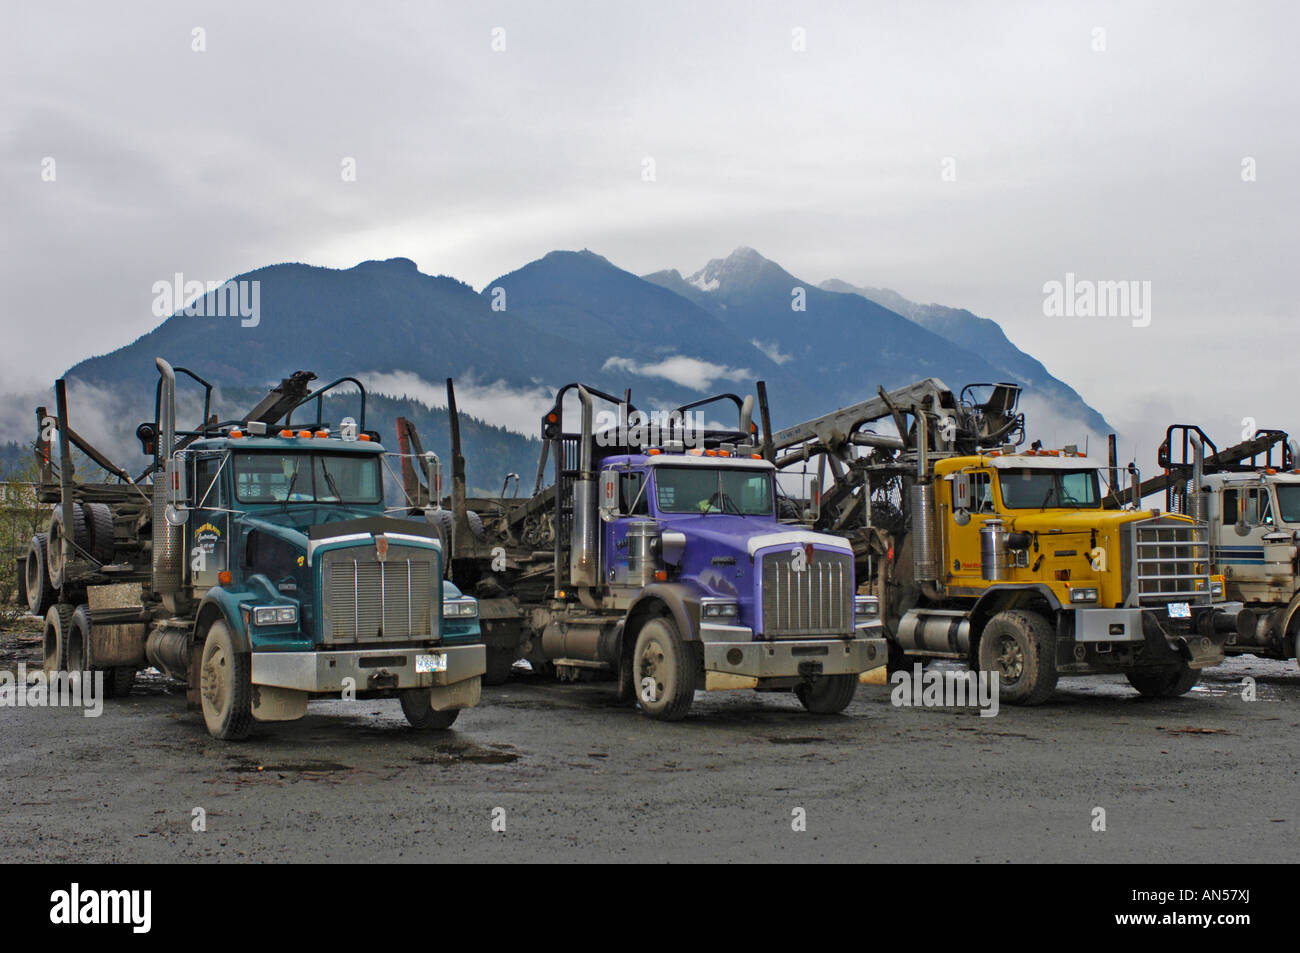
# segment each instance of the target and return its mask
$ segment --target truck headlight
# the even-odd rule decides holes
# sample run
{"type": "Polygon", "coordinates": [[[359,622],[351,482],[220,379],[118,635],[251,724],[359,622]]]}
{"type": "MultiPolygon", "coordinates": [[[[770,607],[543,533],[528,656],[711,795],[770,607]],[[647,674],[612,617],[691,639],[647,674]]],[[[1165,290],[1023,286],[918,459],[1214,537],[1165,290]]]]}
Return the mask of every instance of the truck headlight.
{"type": "Polygon", "coordinates": [[[855,618],[859,621],[874,620],[879,618],[879,602],[877,597],[873,596],[855,596],[855,618]]]}
{"type": "Polygon", "coordinates": [[[445,604],[444,615],[449,618],[457,618],[474,617],[478,616],[478,604],[476,599],[461,599],[457,600],[448,600],[445,604]]]}
{"type": "Polygon", "coordinates": [[[1217,598],[1221,599],[1224,595],[1224,583],[1221,581],[1211,581],[1210,590],[1212,598],[1217,598]]]}
{"type": "Polygon", "coordinates": [[[1096,602],[1098,598],[1098,588],[1072,588],[1070,592],[1070,601],[1073,603],[1079,603],[1096,602]]]}
{"type": "Polygon", "coordinates": [[[253,623],[260,626],[285,625],[296,624],[298,620],[298,606],[267,606],[253,608],[253,623]]]}
{"type": "Polygon", "coordinates": [[[736,619],[738,615],[738,603],[732,600],[704,599],[701,603],[701,614],[704,619],[736,619]]]}

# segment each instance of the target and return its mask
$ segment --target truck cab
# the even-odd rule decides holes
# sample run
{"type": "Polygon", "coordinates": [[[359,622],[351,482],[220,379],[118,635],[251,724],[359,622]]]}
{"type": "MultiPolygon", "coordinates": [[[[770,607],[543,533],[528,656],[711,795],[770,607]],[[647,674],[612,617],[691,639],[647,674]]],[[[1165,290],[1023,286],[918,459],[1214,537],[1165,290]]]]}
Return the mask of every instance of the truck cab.
{"type": "Polygon", "coordinates": [[[564,680],[614,678],[621,699],[635,702],[648,717],[672,722],[686,716],[696,690],[737,689],[792,693],[813,713],[840,712],[851,703],[861,673],[885,665],[886,653],[875,597],[857,595],[852,549],[845,539],[778,522],[775,465],[760,450],[750,418],[753,402],[728,393],[668,411],[664,426],[648,426],[626,392],[621,398],[575,383],[561,388],[541,423],[543,449],[531,498],[477,500],[479,539],[469,529],[453,393],[449,385],[453,467],[452,507],[458,528],[453,546],[452,576],[480,597],[491,623],[512,636],[508,650],[564,680]],[[735,430],[681,426],[692,408],[716,401],[734,402],[740,420],[735,430]],[[579,398],[581,425],[564,428],[565,395],[579,398]],[[608,426],[597,428],[593,403],[599,399],[614,409],[600,411],[608,426]]]}
{"type": "Polygon", "coordinates": [[[1099,468],[1072,449],[1059,450],[997,451],[938,459],[933,464],[936,510],[928,515],[937,532],[933,580],[923,580],[920,604],[899,612],[897,635],[906,655],[962,657],[998,673],[1013,694],[1033,650],[1013,627],[1010,613],[1028,614],[1051,664],[1052,675],[1123,671],[1138,688],[1150,694],[1173,694],[1190,688],[1197,670],[1220,662],[1241,604],[1226,603],[1212,576],[1207,526],[1186,516],[1155,511],[1104,509],[1099,468]],[[1002,615],[992,634],[987,628],[1002,615]]]}
{"type": "Polygon", "coordinates": [[[1233,654],[1249,653],[1281,659],[1296,658],[1300,643],[1300,583],[1297,578],[1300,535],[1300,473],[1269,467],[1250,472],[1211,473],[1205,476],[1202,486],[1206,507],[1215,568],[1224,578],[1228,598],[1243,601],[1254,623],[1243,627],[1239,637],[1227,648],[1233,654]]]}
{"type": "Polygon", "coordinates": [[[385,449],[374,440],[342,439],[324,430],[282,430],[274,435],[249,435],[235,427],[223,436],[198,440],[182,453],[193,473],[192,511],[183,526],[189,578],[200,621],[217,615],[232,628],[238,647],[249,650],[254,717],[301,715],[310,696],[351,692],[360,697],[388,694],[433,696],[416,714],[420,722],[424,707],[452,712],[478,700],[473,680],[483,668],[475,602],[442,578],[442,547],[435,534],[418,524],[386,518],[381,460],[385,449]]]}
{"type": "MultiPolygon", "coordinates": [[[[648,453],[607,457],[601,464],[603,540],[601,562],[612,607],[628,609],[634,618],[655,602],[683,606],[688,637],[698,639],[703,671],[747,680],[753,688],[797,687],[800,675],[844,676],[847,684],[856,684],[857,676],[884,659],[875,600],[855,594],[852,548],[844,539],[792,527],[776,520],[775,467],[757,452],[698,448],[676,452],[653,448],[648,453]]],[[[643,678],[644,665],[633,676],[643,678]]]]}
{"type": "Polygon", "coordinates": [[[228,741],[245,737],[255,723],[302,718],[312,697],[397,697],[409,723],[420,730],[449,728],[460,709],[477,705],[486,656],[480,637],[477,602],[444,579],[443,547],[435,526],[387,515],[382,445],[365,427],[365,388],[349,377],[311,392],[308,371],[288,377],[242,418],[221,422],[211,412],[212,384],[160,358],[155,419],[141,424],[136,433],[153,464],[137,479],[89,446],[68,425],[64,381],[56,382],[59,411],[41,430],[58,435],[61,461],[54,465],[48,441],[42,445],[42,499],[56,503],[46,537],[33,541],[31,564],[47,561],[50,573],[30,573],[39,585],[28,604],[49,606],[44,640],[47,670],[101,669],[125,692],[137,670],[150,666],[187,684],[189,702],[201,709],[209,734],[228,741]],[[326,393],[344,383],[360,391],[360,422],[291,424],[294,410],[313,401],[319,416],[326,393]],[[202,423],[192,431],[176,429],[176,374],[185,374],[204,388],[202,423]],[[75,444],[120,479],[116,484],[82,484],[72,478],[71,447],[75,444]]]}

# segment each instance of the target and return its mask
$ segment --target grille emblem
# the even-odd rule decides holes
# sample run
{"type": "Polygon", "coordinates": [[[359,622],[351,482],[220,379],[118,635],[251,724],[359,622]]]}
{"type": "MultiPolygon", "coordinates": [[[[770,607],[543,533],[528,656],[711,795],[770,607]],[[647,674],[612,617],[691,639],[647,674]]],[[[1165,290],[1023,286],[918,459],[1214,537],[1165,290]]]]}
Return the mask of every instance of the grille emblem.
{"type": "Polygon", "coordinates": [[[388,541],[385,535],[380,535],[375,537],[375,544],[376,558],[378,562],[382,563],[386,561],[388,553],[388,541]]]}
{"type": "Polygon", "coordinates": [[[806,563],[810,567],[813,563],[815,549],[812,543],[805,543],[803,547],[806,563]]]}

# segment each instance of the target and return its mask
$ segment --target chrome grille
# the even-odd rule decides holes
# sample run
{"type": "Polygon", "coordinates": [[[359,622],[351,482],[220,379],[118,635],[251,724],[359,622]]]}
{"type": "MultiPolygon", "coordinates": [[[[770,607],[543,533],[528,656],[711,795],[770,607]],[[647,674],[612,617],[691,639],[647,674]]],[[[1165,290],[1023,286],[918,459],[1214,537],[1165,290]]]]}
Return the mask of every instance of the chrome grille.
{"type": "Polygon", "coordinates": [[[848,554],[815,550],[813,558],[801,572],[793,568],[793,555],[789,552],[774,552],[762,557],[762,634],[769,637],[820,636],[841,636],[853,632],[853,576],[852,557],[848,554]]]}
{"type": "Polygon", "coordinates": [[[326,642],[392,641],[433,636],[434,596],[439,584],[435,557],[427,551],[390,546],[386,561],[379,563],[371,546],[332,551],[324,555],[322,598],[324,617],[323,635],[326,642]]]}
{"type": "Polygon", "coordinates": [[[1158,518],[1129,524],[1132,533],[1129,554],[1131,570],[1127,604],[1132,605],[1164,605],[1170,602],[1206,603],[1210,602],[1208,528],[1203,524],[1158,518]]]}

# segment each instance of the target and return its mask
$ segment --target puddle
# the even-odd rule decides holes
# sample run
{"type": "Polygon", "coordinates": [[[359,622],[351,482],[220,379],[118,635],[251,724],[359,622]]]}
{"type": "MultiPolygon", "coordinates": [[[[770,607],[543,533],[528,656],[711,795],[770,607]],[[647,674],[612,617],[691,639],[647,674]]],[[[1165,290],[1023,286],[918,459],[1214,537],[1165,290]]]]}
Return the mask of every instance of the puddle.
{"type": "Polygon", "coordinates": [[[351,766],[342,763],[323,761],[314,761],[295,763],[261,763],[246,760],[233,763],[227,770],[234,773],[291,773],[320,774],[351,770],[351,766]]]}
{"type": "Polygon", "coordinates": [[[432,756],[420,756],[412,759],[415,763],[422,764],[448,765],[464,763],[473,764],[507,764],[517,762],[520,756],[507,745],[494,745],[490,747],[483,747],[471,744],[444,744],[434,747],[432,756]]]}

